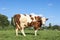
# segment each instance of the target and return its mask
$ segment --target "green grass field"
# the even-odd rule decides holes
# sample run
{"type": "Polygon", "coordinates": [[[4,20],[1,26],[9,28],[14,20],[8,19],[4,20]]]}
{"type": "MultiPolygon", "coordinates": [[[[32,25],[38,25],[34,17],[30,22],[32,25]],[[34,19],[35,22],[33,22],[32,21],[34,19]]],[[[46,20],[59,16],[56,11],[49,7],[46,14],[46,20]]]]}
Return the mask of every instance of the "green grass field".
{"type": "Polygon", "coordinates": [[[27,36],[25,38],[19,31],[19,36],[16,36],[15,34],[15,30],[0,30],[0,40],[60,40],[60,31],[54,30],[40,30],[38,31],[38,35],[36,37],[34,34],[34,30],[25,30],[25,32],[27,36]]]}

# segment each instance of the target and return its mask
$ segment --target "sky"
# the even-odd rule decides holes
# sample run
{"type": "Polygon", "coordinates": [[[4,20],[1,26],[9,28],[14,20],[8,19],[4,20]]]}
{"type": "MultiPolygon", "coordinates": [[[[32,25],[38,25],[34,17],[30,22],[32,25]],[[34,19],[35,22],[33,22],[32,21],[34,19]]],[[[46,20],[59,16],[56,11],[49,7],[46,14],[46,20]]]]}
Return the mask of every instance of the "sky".
{"type": "Polygon", "coordinates": [[[0,0],[0,14],[6,15],[10,21],[12,16],[13,17],[15,14],[33,14],[43,16],[49,19],[46,23],[46,25],[49,25],[50,22],[52,25],[60,25],[60,0],[0,0]]]}

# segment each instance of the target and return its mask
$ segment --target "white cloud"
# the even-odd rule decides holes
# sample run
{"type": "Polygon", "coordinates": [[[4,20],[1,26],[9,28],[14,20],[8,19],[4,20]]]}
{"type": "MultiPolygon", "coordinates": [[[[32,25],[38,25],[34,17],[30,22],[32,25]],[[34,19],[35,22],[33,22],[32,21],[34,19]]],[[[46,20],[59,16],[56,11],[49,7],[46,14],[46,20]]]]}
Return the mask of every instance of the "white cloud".
{"type": "Polygon", "coordinates": [[[0,9],[4,12],[10,11],[10,9],[8,8],[2,8],[0,9]]]}
{"type": "Polygon", "coordinates": [[[49,8],[50,6],[54,6],[53,5],[52,3],[48,3],[49,8]]]}
{"type": "Polygon", "coordinates": [[[52,19],[56,17],[54,16],[49,16],[48,18],[52,19]]]}
{"type": "Polygon", "coordinates": [[[2,8],[2,10],[6,10],[8,8],[2,8]]]}
{"type": "Polygon", "coordinates": [[[1,8],[1,10],[6,11],[11,10],[8,8],[1,8]]]}
{"type": "Polygon", "coordinates": [[[17,10],[23,10],[21,8],[17,8],[17,10]]]}
{"type": "Polygon", "coordinates": [[[32,15],[37,16],[41,16],[42,18],[43,14],[42,14],[30,13],[32,15]]]}

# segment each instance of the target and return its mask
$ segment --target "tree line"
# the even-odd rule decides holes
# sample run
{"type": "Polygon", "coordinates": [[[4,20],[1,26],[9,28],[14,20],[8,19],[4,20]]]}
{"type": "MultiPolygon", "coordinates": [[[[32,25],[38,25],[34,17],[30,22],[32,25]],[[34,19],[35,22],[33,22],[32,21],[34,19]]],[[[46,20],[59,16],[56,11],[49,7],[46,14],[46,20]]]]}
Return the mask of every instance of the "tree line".
{"type": "Polygon", "coordinates": [[[42,29],[53,30],[60,30],[60,26],[58,25],[52,25],[52,23],[49,23],[49,26],[42,27],[42,29]]]}
{"type": "MultiPolygon", "coordinates": [[[[11,29],[15,28],[14,24],[13,23],[13,17],[11,17],[11,21],[9,21],[7,16],[2,14],[0,14],[0,29],[11,29]]],[[[49,26],[42,27],[41,29],[44,30],[44,29],[51,30],[57,30],[55,29],[60,30],[60,26],[58,25],[53,25],[53,27],[51,23],[49,23],[49,26]]]]}

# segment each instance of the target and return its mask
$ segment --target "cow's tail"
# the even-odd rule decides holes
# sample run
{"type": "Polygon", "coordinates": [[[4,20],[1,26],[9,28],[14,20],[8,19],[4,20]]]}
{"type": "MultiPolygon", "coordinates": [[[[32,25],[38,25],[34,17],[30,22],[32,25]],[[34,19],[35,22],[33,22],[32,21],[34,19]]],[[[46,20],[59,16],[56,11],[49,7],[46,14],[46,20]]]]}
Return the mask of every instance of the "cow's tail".
{"type": "Polygon", "coordinates": [[[13,17],[13,24],[15,27],[16,25],[18,29],[20,29],[20,25],[19,21],[15,21],[18,20],[13,17]]]}

